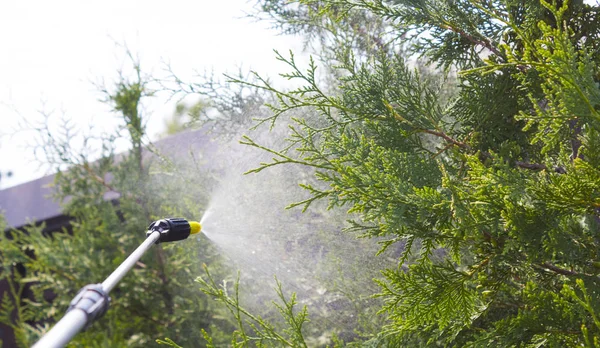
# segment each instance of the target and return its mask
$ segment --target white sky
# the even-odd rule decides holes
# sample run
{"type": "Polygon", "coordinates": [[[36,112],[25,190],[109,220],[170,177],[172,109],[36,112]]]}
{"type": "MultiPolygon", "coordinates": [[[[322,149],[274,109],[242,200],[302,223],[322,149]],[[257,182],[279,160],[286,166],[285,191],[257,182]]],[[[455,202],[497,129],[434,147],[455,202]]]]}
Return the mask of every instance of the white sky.
{"type": "MultiPolygon", "coordinates": [[[[0,172],[14,171],[13,178],[0,180],[0,189],[35,179],[47,174],[34,163],[32,151],[27,146],[29,134],[13,134],[20,116],[29,120],[39,119],[39,109],[54,110],[65,115],[85,129],[92,124],[99,129],[109,131],[115,128],[119,120],[117,116],[108,113],[108,107],[98,102],[100,95],[91,82],[103,77],[108,81],[116,77],[116,71],[124,62],[124,51],[114,43],[126,43],[133,52],[140,55],[143,70],[160,75],[164,61],[169,61],[174,69],[183,77],[191,77],[194,72],[214,69],[215,73],[235,72],[239,66],[272,76],[284,69],[274,58],[272,49],[302,51],[301,38],[279,36],[265,24],[244,17],[244,13],[250,12],[252,3],[241,0],[181,0],[159,1],[107,0],[100,1],[58,0],[0,1],[0,134],[8,134],[0,138],[0,172]]],[[[152,101],[147,108],[153,113],[148,123],[148,134],[160,133],[165,118],[174,110],[164,97],[152,101]]]]}

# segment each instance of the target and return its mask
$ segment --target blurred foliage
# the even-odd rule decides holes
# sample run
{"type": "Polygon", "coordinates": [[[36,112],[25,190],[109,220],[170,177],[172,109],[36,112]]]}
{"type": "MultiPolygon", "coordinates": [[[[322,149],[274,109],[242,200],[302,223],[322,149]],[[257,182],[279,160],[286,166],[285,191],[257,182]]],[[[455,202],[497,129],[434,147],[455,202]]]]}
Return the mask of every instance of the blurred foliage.
{"type": "MultiPolygon", "coordinates": [[[[20,347],[30,346],[63,315],[71,300],[85,284],[102,282],[143,240],[145,229],[149,222],[167,216],[181,216],[198,220],[208,199],[206,188],[212,179],[210,174],[184,152],[176,159],[170,159],[148,141],[145,132],[145,119],[140,106],[149,92],[138,62],[134,59],[132,79],[122,72],[116,85],[101,88],[105,100],[122,120],[122,132],[100,136],[91,132],[86,141],[100,141],[102,152],[100,158],[89,157],[71,144],[72,137],[61,137],[56,134],[40,133],[46,157],[59,168],[66,168],[55,175],[55,198],[62,203],[65,214],[72,218],[69,226],[58,232],[43,233],[44,226],[33,226],[20,230],[12,230],[0,242],[0,259],[2,263],[2,278],[9,282],[11,296],[3,296],[0,311],[0,320],[14,329],[20,347]],[[115,141],[124,139],[130,143],[131,152],[115,155],[115,141]]],[[[218,338],[219,331],[229,325],[226,319],[215,318],[212,302],[202,295],[194,281],[200,271],[201,262],[211,263],[218,270],[220,261],[214,248],[201,236],[180,244],[156,245],[144,256],[111,293],[112,301],[110,309],[103,318],[94,324],[94,329],[79,333],[70,345],[74,347],[148,347],[158,337],[168,336],[186,345],[194,345],[203,339],[201,328],[218,338]]],[[[65,129],[62,134],[72,134],[65,129]]]]}
{"type": "Polygon", "coordinates": [[[176,104],[175,111],[169,118],[165,120],[165,130],[163,135],[166,136],[174,135],[180,132],[191,129],[189,128],[198,122],[199,122],[206,112],[208,107],[208,103],[201,100],[189,105],[182,101],[176,104]]]}

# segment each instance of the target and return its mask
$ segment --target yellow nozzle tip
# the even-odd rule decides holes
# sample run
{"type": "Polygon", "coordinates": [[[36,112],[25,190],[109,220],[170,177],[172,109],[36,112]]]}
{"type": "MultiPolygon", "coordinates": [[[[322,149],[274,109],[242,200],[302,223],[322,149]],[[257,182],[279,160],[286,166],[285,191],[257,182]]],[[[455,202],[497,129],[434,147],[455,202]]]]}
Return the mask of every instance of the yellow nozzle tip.
{"type": "Polygon", "coordinates": [[[200,223],[195,221],[191,221],[189,222],[190,226],[190,230],[191,228],[190,234],[196,234],[200,232],[202,228],[200,223]]]}

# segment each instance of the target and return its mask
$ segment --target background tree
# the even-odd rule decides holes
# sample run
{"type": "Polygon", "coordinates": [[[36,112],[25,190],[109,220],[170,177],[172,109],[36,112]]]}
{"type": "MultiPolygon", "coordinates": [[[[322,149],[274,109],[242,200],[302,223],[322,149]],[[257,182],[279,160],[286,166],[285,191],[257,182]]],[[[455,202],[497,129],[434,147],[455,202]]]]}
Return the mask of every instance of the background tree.
{"type": "MultiPolygon", "coordinates": [[[[77,135],[82,135],[66,123],[53,133],[47,121],[38,130],[46,162],[61,170],[55,176],[55,198],[62,202],[65,214],[73,218],[71,225],[62,232],[42,235],[43,226],[33,226],[23,231],[10,231],[10,238],[0,239],[0,259],[4,266],[2,276],[12,284],[13,298],[22,298],[23,288],[31,289],[33,296],[14,303],[6,295],[0,308],[0,320],[13,327],[21,347],[30,346],[57,320],[63,315],[70,301],[83,285],[102,281],[139,245],[148,222],[166,216],[198,217],[206,201],[205,185],[212,179],[204,168],[187,168],[202,165],[189,159],[184,152],[175,160],[164,154],[149,142],[145,129],[145,118],[141,106],[145,98],[152,94],[138,62],[132,58],[133,68],[131,73],[121,72],[115,84],[102,87],[103,101],[111,106],[116,116],[122,118],[122,127],[113,134],[101,135],[92,132],[83,135],[83,146],[76,144],[77,135]],[[115,142],[124,140],[129,142],[130,152],[115,155],[115,142]],[[24,265],[25,274],[17,272],[10,265],[24,265]],[[9,316],[14,310],[18,313],[16,322],[9,316]],[[185,194],[194,199],[172,199],[185,194]],[[85,152],[92,148],[100,149],[100,153],[85,152]]],[[[73,346],[90,347],[116,347],[147,346],[159,337],[169,336],[187,345],[195,345],[202,337],[201,328],[219,337],[218,327],[228,327],[227,321],[218,319],[219,313],[206,298],[201,296],[194,282],[203,261],[215,265],[219,262],[210,244],[191,238],[185,243],[153,247],[113,291],[111,308],[103,319],[94,325],[95,329],[83,332],[74,339],[73,346]]]]}
{"type": "MultiPolygon", "coordinates": [[[[229,138],[237,135],[251,126],[253,117],[257,117],[262,111],[263,105],[272,99],[273,95],[255,87],[231,83],[209,72],[199,75],[195,81],[190,83],[181,79],[170,65],[166,66],[167,78],[159,81],[161,91],[170,93],[170,97],[178,100],[180,107],[176,110],[176,114],[180,113],[183,118],[190,118],[186,128],[196,128],[201,127],[213,133],[229,138]],[[188,108],[184,107],[190,98],[194,101],[192,106],[188,108]]],[[[249,77],[240,70],[234,75],[240,79],[245,79],[249,77]]]]}
{"type": "Polygon", "coordinates": [[[206,102],[200,101],[190,104],[180,101],[182,102],[177,103],[173,114],[169,118],[165,120],[165,130],[163,135],[166,136],[173,135],[186,130],[190,129],[190,127],[199,122],[201,118],[206,112],[208,106],[206,102]]]}

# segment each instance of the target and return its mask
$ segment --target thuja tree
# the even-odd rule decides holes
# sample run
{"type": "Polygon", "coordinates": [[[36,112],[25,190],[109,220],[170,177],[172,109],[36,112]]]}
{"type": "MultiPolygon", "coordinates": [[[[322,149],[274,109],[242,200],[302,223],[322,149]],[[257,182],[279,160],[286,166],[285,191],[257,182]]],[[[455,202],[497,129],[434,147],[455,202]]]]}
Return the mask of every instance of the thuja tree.
{"type": "MultiPolygon", "coordinates": [[[[169,216],[179,216],[198,219],[206,197],[203,187],[210,179],[198,168],[189,168],[164,156],[149,142],[145,132],[145,117],[141,105],[150,94],[146,79],[134,59],[134,68],[130,73],[122,73],[116,83],[102,89],[104,100],[122,120],[122,128],[113,134],[103,135],[91,133],[84,136],[82,145],[75,143],[79,135],[68,124],[53,131],[54,124],[45,123],[38,128],[43,160],[62,170],[55,177],[56,198],[62,202],[65,214],[73,218],[68,229],[48,235],[42,233],[43,226],[34,226],[23,231],[10,231],[7,238],[0,239],[1,276],[10,283],[11,296],[4,296],[0,309],[0,319],[14,329],[21,347],[30,346],[62,316],[71,300],[83,285],[102,282],[144,239],[144,232],[150,221],[169,216]],[[115,155],[115,142],[129,142],[130,152],[115,155]],[[102,149],[94,155],[87,151],[92,148],[102,149]]],[[[90,347],[149,346],[158,338],[168,336],[186,345],[195,345],[201,338],[200,327],[219,337],[217,326],[228,328],[226,320],[210,317],[219,315],[219,311],[210,309],[211,303],[200,295],[194,282],[203,261],[215,265],[214,270],[218,273],[216,256],[208,243],[189,238],[185,243],[156,245],[144,256],[111,293],[112,301],[110,310],[88,330],[77,335],[72,346],[90,347]]],[[[185,164],[193,163],[186,153],[179,153],[185,164]]]]}
{"type": "MultiPolygon", "coordinates": [[[[302,85],[291,91],[279,90],[257,75],[258,82],[237,81],[275,93],[279,101],[270,105],[273,114],[261,121],[273,124],[293,109],[317,110],[320,119],[295,118],[285,149],[269,148],[247,137],[243,142],[271,153],[275,160],[256,169],[293,163],[314,167],[320,184],[303,185],[312,195],[306,206],[319,199],[328,200],[331,207],[346,206],[354,218],[350,228],[361,232],[367,237],[385,237],[384,249],[403,242],[405,248],[396,268],[383,270],[377,281],[385,304],[381,310],[388,322],[369,343],[384,345],[417,344],[461,346],[515,345],[532,346],[596,346],[600,344],[599,224],[600,220],[600,70],[598,7],[575,1],[473,0],[309,1],[263,1],[258,4],[280,23],[286,23],[301,32],[321,23],[343,23],[359,14],[378,18],[388,30],[381,37],[382,47],[356,54],[356,47],[343,40],[328,40],[333,58],[338,78],[334,87],[327,89],[320,83],[316,61],[301,68],[290,54],[276,56],[291,69],[283,76],[302,85]],[[409,56],[427,61],[442,72],[457,71],[457,96],[440,103],[440,88],[416,72],[392,44],[409,47],[409,56]]],[[[332,38],[344,37],[331,30],[332,38]]]]}

